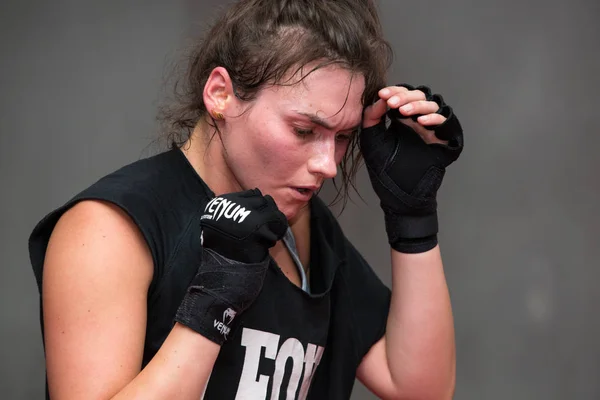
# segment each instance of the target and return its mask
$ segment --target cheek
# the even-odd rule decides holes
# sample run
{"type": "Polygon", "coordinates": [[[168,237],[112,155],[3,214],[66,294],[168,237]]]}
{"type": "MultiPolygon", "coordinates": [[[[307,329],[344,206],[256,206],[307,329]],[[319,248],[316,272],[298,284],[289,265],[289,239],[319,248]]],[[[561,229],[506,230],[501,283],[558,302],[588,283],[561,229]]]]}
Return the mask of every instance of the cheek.
{"type": "Polygon", "coordinates": [[[298,147],[292,138],[288,137],[284,132],[272,132],[272,127],[270,130],[264,131],[257,142],[256,148],[254,149],[262,164],[275,174],[279,171],[283,172],[286,168],[296,163],[298,158],[298,147]]]}
{"type": "Polygon", "coordinates": [[[240,152],[245,153],[246,166],[241,166],[245,170],[244,174],[250,171],[257,176],[259,171],[264,178],[264,173],[271,177],[286,175],[290,174],[301,163],[306,154],[298,140],[292,133],[287,131],[287,127],[279,121],[275,119],[269,119],[262,116],[264,122],[258,124],[255,118],[248,120],[245,129],[246,136],[244,140],[240,140],[237,144],[240,152]]]}
{"type": "Polygon", "coordinates": [[[288,125],[276,118],[273,119],[263,124],[259,125],[257,140],[257,148],[255,149],[265,164],[272,165],[275,169],[272,171],[276,174],[278,170],[290,168],[297,164],[302,162],[305,157],[306,159],[307,150],[304,145],[306,144],[293,133],[288,125]]]}

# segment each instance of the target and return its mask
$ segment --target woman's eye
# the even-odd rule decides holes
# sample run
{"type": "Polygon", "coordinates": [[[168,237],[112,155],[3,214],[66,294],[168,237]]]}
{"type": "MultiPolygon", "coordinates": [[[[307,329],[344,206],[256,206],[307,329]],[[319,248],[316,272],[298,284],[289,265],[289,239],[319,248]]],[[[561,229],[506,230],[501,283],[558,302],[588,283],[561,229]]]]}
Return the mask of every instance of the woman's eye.
{"type": "Polygon", "coordinates": [[[336,141],[341,142],[347,142],[351,141],[353,137],[357,134],[357,131],[353,131],[352,133],[340,134],[336,136],[336,141]]]}
{"type": "Polygon", "coordinates": [[[336,141],[341,142],[347,142],[351,140],[352,136],[353,135],[341,134],[336,136],[336,141]]]}
{"type": "Polygon", "coordinates": [[[314,132],[313,131],[312,129],[308,129],[294,128],[295,134],[301,137],[302,137],[310,135],[314,132]]]}

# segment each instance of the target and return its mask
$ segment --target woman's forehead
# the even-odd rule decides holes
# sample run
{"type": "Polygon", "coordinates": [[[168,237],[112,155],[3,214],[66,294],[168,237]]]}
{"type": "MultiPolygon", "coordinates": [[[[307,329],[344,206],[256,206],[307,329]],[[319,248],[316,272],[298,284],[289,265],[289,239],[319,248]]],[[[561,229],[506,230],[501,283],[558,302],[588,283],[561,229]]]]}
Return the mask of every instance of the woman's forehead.
{"type": "Polygon", "coordinates": [[[315,70],[295,80],[288,80],[289,84],[277,85],[264,89],[270,93],[266,96],[285,105],[292,105],[297,108],[304,108],[308,113],[312,108],[328,115],[333,115],[346,108],[349,113],[355,111],[362,112],[362,98],[365,87],[364,76],[336,66],[327,66],[315,70]]]}
{"type": "Polygon", "coordinates": [[[353,72],[348,69],[336,64],[326,66],[314,67],[307,66],[296,71],[294,75],[286,77],[281,86],[297,91],[330,91],[339,86],[346,94],[352,88],[362,94],[364,90],[364,77],[359,73],[353,72]]]}

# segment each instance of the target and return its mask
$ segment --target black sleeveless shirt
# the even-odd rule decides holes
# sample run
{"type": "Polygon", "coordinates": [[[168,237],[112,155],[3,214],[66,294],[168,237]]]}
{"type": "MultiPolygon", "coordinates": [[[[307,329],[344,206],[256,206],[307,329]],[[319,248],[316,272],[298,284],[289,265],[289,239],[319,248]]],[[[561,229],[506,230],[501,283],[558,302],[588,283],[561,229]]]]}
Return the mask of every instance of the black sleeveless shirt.
{"type": "MultiPolygon", "coordinates": [[[[358,365],[371,346],[384,335],[391,293],[345,236],[328,208],[318,197],[311,199],[310,294],[290,282],[275,263],[271,262],[261,293],[252,306],[239,317],[238,326],[221,348],[203,398],[209,399],[346,399],[350,397],[358,365]]],[[[128,165],[106,176],[45,217],[34,229],[29,240],[30,258],[41,296],[43,263],[48,242],[55,225],[63,213],[79,201],[93,199],[111,202],[124,210],[139,228],[152,254],[155,272],[148,293],[148,308],[143,367],[153,358],[172,328],[174,315],[197,269],[188,244],[199,237],[199,227],[188,223],[196,212],[200,212],[214,195],[178,148],[128,165]]]]}

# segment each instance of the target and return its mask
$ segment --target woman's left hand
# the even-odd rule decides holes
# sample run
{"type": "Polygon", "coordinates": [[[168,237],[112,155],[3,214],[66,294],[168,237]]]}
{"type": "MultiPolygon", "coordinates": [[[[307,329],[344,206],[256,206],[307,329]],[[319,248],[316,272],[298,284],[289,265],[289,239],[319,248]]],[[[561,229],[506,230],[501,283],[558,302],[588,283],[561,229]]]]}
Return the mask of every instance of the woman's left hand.
{"type": "Polygon", "coordinates": [[[458,158],[463,148],[463,130],[456,116],[440,95],[431,93],[430,89],[424,86],[414,88],[409,85],[385,87],[379,91],[380,99],[364,111],[362,128],[359,139],[360,147],[373,187],[380,200],[380,204],[384,212],[389,242],[394,249],[403,253],[418,253],[428,251],[436,245],[438,228],[436,195],[444,177],[446,168],[458,158]]]}

